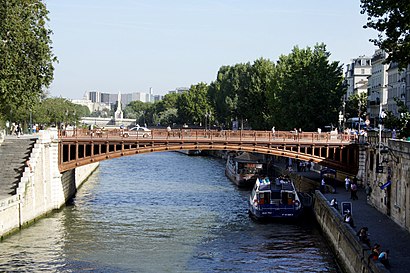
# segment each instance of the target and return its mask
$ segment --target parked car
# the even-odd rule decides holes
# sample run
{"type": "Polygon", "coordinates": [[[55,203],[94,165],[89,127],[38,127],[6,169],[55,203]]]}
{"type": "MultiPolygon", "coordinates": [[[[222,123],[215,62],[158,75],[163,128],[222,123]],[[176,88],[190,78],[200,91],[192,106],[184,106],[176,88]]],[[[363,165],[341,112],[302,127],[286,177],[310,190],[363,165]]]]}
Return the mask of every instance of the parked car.
{"type": "Polygon", "coordinates": [[[124,137],[136,136],[139,137],[150,137],[151,135],[151,130],[145,127],[140,127],[134,127],[128,130],[129,131],[124,131],[120,134],[124,137]]]}

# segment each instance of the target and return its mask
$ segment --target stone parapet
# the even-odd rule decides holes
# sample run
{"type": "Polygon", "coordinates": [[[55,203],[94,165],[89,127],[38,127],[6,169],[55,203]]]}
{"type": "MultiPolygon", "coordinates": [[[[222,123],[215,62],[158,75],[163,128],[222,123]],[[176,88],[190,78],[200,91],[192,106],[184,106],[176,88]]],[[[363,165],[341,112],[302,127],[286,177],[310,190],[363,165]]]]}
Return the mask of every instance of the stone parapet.
{"type": "Polygon", "coordinates": [[[360,272],[365,273],[385,273],[390,272],[380,264],[374,262],[371,260],[368,264],[368,247],[360,242],[358,240],[354,230],[349,226],[344,223],[341,215],[337,210],[329,206],[327,199],[317,190],[315,194],[314,206],[313,207],[315,216],[338,261],[345,272],[354,273],[360,272]]]}
{"type": "Polygon", "coordinates": [[[38,140],[35,143],[29,158],[30,166],[26,166],[24,170],[15,195],[0,201],[0,238],[29,224],[35,220],[65,205],[68,200],[73,197],[77,189],[98,166],[98,163],[87,165],[70,171],[70,174],[60,174],[58,167],[58,145],[57,130],[50,130],[46,131],[40,131],[38,140]],[[71,176],[71,179],[62,179],[71,176]]]}

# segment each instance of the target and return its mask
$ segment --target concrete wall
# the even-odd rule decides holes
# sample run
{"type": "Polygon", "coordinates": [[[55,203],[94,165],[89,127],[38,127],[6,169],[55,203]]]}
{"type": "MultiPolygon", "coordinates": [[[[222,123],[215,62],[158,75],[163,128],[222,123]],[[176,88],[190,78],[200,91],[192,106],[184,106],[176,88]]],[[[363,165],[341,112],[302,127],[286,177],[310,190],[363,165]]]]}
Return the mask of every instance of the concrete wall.
{"type": "Polygon", "coordinates": [[[341,215],[337,210],[329,206],[327,199],[317,190],[315,193],[315,200],[313,208],[317,220],[336,257],[344,271],[354,273],[360,272],[365,273],[385,273],[389,272],[383,265],[377,264],[372,261],[367,265],[367,259],[369,252],[367,246],[360,243],[354,231],[351,227],[344,223],[341,215]]]}
{"type": "Polygon", "coordinates": [[[24,226],[49,213],[53,210],[61,208],[70,198],[74,196],[78,188],[94,170],[98,167],[98,163],[88,165],[60,174],[57,163],[58,161],[58,146],[57,131],[42,131],[34,147],[30,156],[31,170],[28,166],[25,169],[15,195],[4,200],[0,200],[0,238],[24,226]]]}
{"type": "Polygon", "coordinates": [[[373,145],[368,148],[367,155],[366,169],[367,175],[367,181],[371,186],[373,190],[370,198],[369,203],[383,213],[387,215],[400,226],[410,231],[410,145],[410,141],[396,140],[390,139],[384,148],[379,149],[378,144],[373,145]],[[383,189],[380,186],[384,184],[391,180],[391,185],[383,189]],[[383,169],[382,173],[376,172],[378,163],[383,169]],[[378,153],[380,149],[383,153],[378,153]]]}

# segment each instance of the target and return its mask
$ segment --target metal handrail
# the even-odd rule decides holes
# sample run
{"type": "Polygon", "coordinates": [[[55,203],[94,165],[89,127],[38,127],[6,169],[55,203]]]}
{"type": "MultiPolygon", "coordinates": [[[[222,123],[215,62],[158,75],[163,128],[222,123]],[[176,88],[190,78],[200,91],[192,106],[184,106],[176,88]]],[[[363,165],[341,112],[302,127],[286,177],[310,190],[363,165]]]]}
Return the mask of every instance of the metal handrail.
{"type": "Polygon", "coordinates": [[[177,139],[194,140],[199,140],[203,139],[214,140],[251,141],[256,142],[260,141],[269,142],[274,142],[297,143],[301,142],[320,143],[350,143],[355,141],[354,135],[343,133],[338,134],[328,133],[306,132],[296,134],[292,132],[282,131],[276,131],[274,134],[270,131],[242,130],[232,131],[234,130],[226,130],[220,131],[216,130],[190,129],[183,128],[181,129],[174,129],[169,132],[165,129],[152,129],[145,138],[142,134],[131,135],[127,137],[123,134],[129,130],[115,129],[110,130],[104,129],[95,129],[91,130],[85,129],[59,130],[58,135],[60,139],[80,139],[88,138],[93,139],[130,139],[173,140],[177,139]]]}

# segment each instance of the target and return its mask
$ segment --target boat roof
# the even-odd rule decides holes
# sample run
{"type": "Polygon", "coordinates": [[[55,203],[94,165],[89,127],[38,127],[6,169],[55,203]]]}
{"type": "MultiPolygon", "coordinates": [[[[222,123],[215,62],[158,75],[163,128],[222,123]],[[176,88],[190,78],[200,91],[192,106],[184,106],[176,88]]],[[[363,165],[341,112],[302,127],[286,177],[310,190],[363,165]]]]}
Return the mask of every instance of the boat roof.
{"type": "Polygon", "coordinates": [[[282,190],[293,191],[295,190],[294,186],[291,180],[289,179],[283,179],[279,180],[275,179],[275,181],[269,181],[271,180],[265,178],[260,180],[258,178],[256,183],[259,183],[259,191],[278,191],[282,190]]]}
{"type": "Polygon", "coordinates": [[[263,162],[263,156],[261,155],[255,155],[251,153],[245,152],[242,153],[242,154],[235,157],[234,158],[233,160],[237,162],[251,163],[256,163],[263,162]]]}

